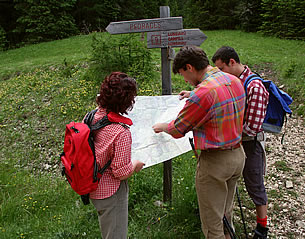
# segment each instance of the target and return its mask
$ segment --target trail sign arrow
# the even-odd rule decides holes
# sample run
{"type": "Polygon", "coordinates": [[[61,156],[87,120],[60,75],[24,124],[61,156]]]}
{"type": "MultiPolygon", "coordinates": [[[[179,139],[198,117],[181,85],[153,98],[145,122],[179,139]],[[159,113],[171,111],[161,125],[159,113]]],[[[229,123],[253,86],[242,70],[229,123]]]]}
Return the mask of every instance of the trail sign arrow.
{"type": "Polygon", "coordinates": [[[181,47],[187,45],[194,45],[199,46],[206,40],[207,36],[199,29],[183,29],[181,30],[168,31],[152,32],[148,32],[147,35],[147,47],[150,48],[161,48],[170,46],[171,47],[181,47]]]}
{"type": "Polygon", "coordinates": [[[149,19],[139,20],[129,21],[111,22],[106,28],[107,32],[111,34],[135,33],[140,32],[146,32],[161,31],[174,30],[181,29],[183,28],[182,17],[169,17],[167,18],[161,18],[149,19]]]}

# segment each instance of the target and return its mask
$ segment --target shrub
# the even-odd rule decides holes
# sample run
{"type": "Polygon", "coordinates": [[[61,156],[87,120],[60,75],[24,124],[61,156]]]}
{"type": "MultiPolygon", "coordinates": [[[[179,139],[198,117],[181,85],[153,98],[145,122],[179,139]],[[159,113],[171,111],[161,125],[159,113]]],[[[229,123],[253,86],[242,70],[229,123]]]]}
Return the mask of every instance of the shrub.
{"type": "Polygon", "coordinates": [[[153,68],[151,52],[147,49],[144,41],[140,40],[139,34],[111,35],[107,33],[101,34],[96,33],[93,37],[93,41],[92,45],[93,51],[91,59],[90,69],[92,77],[99,83],[107,75],[113,71],[119,71],[124,72],[133,77],[137,79],[137,82],[141,84],[146,80],[153,78],[153,68]]]}

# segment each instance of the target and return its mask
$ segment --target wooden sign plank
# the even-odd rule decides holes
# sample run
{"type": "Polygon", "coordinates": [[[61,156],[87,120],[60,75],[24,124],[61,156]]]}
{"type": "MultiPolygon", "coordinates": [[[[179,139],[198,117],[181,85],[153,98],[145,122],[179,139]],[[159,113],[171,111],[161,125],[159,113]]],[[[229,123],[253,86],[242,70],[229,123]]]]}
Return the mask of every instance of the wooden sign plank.
{"type": "Polygon", "coordinates": [[[194,45],[199,46],[206,40],[207,36],[199,29],[183,29],[181,30],[168,31],[152,32],[148,32],[147,35],[147,47],[150,48],[161,48],[170,46],[171,47],[181,47],[187,45],[194,45]]]}
{"type": "Polygon", "coordinates": [[[137,33],[138,32],[148,32],[159,31],[176,30],[181,29],[183,28],[182,17],[169,17],[167,18],[161,18],[149,19],[139,20],[129,21],[111,22],[106,28],[107,32],[111,34],[137,33]]]}

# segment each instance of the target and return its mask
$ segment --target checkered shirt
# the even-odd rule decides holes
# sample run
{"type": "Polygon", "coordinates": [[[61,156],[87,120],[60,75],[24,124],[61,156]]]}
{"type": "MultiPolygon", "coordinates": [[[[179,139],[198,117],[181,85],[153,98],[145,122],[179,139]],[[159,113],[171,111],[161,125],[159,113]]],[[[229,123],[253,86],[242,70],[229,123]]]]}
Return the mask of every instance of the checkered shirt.
{"type": "MultiPolygon", "coordinates": [[[[128,175],[132,172],[131,151],[131,146],[132,142],[131,133],[129,129],[122,126],[122,125],[114,123],[103,128],[95,132],[94,140],[95,144],[95,149],[96,159],[100,169],[107,163],[110,158],[112,161],[110,167],[105,171],[100,179],[97,190],[89,194],[91,199],[102,199],[107,198],[113,195],[118,189],[120,185],[120,177],[128,175]]],[[[106,113],[105,109],[99,108],[94,117],[93,124],[104,117],[106,113]]]]}
{"type": "Polygon", "coordinates": [[[196,149],[203,150],[215,148],[222,148],[224,149],[232,147],[238,144],[241,140],[242,134],[243,120],[245,105],[245,94],[243,86],[238,78],[232,75],[222,72],[218,68],[214,68],[205,73],[201,83],[197,85],[195,89],[191,93],[184,107],[180,112],[175,120],[169,123],[168,128],[168,132],[175,138],[183,137],[188,131],[193,131],[195,146],[196,149]]]}
{"type": "MultiPolygon", "coordinates": [[[[269,98],[269,94],[263,84],[260,80],[253,80],[248,84],[247,91],[247,99],[246,97],[247,106],[244,119],[243,133],[249,136],[254,136],[258,133],[262,131],[262,124],[264,120],[266,113],[269,98]]],[[[239,77],[243,84],[247,77],[251,74],[253,74],[247,65],[244,70],[239,77]]]]}

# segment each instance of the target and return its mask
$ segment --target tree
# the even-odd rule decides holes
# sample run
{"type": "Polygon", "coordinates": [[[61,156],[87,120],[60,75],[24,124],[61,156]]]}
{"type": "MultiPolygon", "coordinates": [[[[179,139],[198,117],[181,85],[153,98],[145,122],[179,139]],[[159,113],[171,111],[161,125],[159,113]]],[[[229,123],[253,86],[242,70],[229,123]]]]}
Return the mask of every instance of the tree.
{"type": "Polygon", "coordinates": [[[1,25],[0,26],[0,51],[4,51],[7,47],[7,42],[8,44],[6,37],[6,33],[4,29],[3,29],[1,25]]]}
{"type": "Polygon", "coordinates": [[[236,14],[235,10],[241,0],[221,0],[217,1],[211,0],[191,0],[186,3],[185,9],[185,22],[188,27],[198,27],[202,29],[210,30],[225,29],[235,29],[238,23],[238,17],[236,14]]]}
{"type": "Polygon", "coordinates": [[[118,3],[120,7],[120,20],[144,19],[147,18],[157,18],[160,16],[159,11],[159,7],[166,1],[160,1],[162,0],[157,1],[145,0],[118,0],[118,3]]]}
{"type": "Polygon", "coordinates": [[[262,0],[262,7],[263,13],[261,14],[262,20],[261,31],[266,34],[270,35],[274,35],[278,37],[292,39],[305,40],[305,0],[262,0]]]}
{"type": "Polygon", "coordinates": [[[9,0],[3,0],[1,1],[0,2],[0,26],[2,26],[3,30],[6,34],[6,41],[7,39],[6,46],[8,47],[14,45],[20,41],[20,40],[17,34],[12,31],[16,28],[16,23],[17,17],[18,19],[17,13],[14,7],[14,2],[9,0]]]}
{"type": "Polygon", "coordinates": [[[93,0],[89,1],[85,0],[78,0],[73,11],[73,15],[76,21],[78,28],[83,32],[87,33],[94,31],[103,31],[108,24],[112,21],[116,21],[120,15],[119,6],[116,1],[108,0],[101,1],[97,0],[93,0]]]}
{"type": "Polygon", "coordinates": [[[261,26],[262,22],[261,16],[262,12],[261,4],[262,0],[241,0],[238,5],[236,9],[236,15],[239,16],[239,27],[243,30],[249,32],[256,32],[259,28],[261,26]]]}
{"type": "Polygon", "coordinates": [[[48,41],[57,39],[61,39],[76,34],[78,30],[70,13],[71,10],[75,4],[76,0],[46,0],[42,1],[38,0],[15,0],[15,9],[19,12],[20,16],[17,20],[17,27],[15,31],[23,35],[24,37],[24,41],[28,43],[35,43],[44,41],[48,41]]]}

